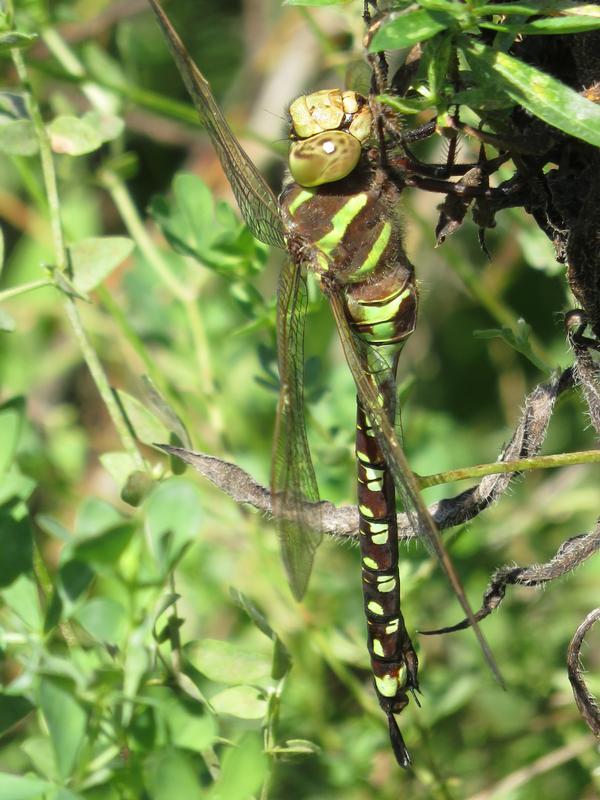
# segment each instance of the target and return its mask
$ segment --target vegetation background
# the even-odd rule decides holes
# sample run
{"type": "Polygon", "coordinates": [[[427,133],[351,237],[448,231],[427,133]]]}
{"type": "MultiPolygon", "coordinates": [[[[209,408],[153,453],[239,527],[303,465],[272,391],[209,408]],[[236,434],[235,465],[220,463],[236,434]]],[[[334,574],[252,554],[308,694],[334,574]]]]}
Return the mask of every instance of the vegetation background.
{"type": "MultiPolygon", "coordinates": [[[[483,626],[509,688],[495,686],[470,632],[427,639],[417,636],[424,696],[421,710],[412,703],[400,721],[416,765],[408,773],[397,769],[371,686],[362,613],[358,550],[336,541],[322,545],[306,601],[296,605],[284,581],[273,526],[150,446],[173,435],[201,451],[233,460],[266,485],[277,392],[274,343],[275,295],[279,262],[243,230],[209,140],[202,134],[154,19],[142,0],[53,2],[22,0],[14,10],[23,48],[14,61],[1,34],[0,212],[3,252],[0,294],[0,659],[0,797],[69,800],[236,798],[501,798],[569,800],[599,796],[594,740],[577,713],[566,674],[566,647],[576,627],[595,602],[600,566],[593,560],[543,593],[515,590],[483,626]],[[40,161],[39,132],[24,112],[23,79],[28,81],[53,147],[58,196],[54,197],[40,161]],[[72,282],[56,276],[66,260],[61,234],[73,269],[72,282]]],[[[406,240],[421,286],[420,326],[403,353],[400,376],[405,442],[411,463],[420,475],[493,460],[516,423],[526,392],[549,375],[497,335],[476,333],[528,324],[542,362],[550,369],[571,363],[560,314],[574,305],[549,244],[524,212],[504,212],[488,238],[491,262],[481,252],[472,223],[435,250],[436,196],[406,192],[406,240]]],[[[247,149],[277,188],[282,178],[287,102],[305,90],[340,84],[361,58],[361,2],[334,9],[282,8],[279,0],[169,2],[168,11],[247,149]]],[[[594,466],[529,474],[498,504],[459,533],[451,552],[475,607],[494,568],[549,560],[563,540],[591,528],[599,505],[594,466]]],[[[307,328],[309,429],[322,497],[339,504],[353,503],[354,392],[326,305],[314,291],[307,328]]],[[[412,631],[455,622],[461,613],[439,571],[419,546],[402,550],[403,611],[412,631]]],[[[556,410],[545,453],[594,447],[581,400],[571,391],[556,410]]],[[[462,484],[426,491],[428,502],[466,488],[462,484]]],[[[585,650],[592,689],[600,662],[585,650]]],[[[465,140],[460,158],[470,159],[470,144],[465,140]]]]}

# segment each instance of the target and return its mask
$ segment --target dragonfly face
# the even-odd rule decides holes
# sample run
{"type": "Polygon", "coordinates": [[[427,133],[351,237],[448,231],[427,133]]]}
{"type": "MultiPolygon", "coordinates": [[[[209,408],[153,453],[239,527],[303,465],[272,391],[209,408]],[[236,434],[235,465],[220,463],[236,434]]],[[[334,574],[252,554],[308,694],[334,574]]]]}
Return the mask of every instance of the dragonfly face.
{"type": "Polygon", "coordinates": [[[292,141],[289,156],[290,171],[295,181],[303,187],[314,187],[343,179],[355,169],[360,159],[362,146],[371,133],[372,117],[366,98],[352,91],[337,90],[324,90],[297,98],[290,107],[292,141]]]}

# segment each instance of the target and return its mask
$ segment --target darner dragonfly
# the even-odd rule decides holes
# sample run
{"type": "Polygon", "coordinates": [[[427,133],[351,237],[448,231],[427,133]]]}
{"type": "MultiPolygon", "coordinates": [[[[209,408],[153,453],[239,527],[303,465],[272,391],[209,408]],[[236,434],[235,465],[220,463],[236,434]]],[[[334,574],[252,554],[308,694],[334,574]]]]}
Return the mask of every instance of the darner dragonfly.
{"type": "Polygon", "coordinates": [[[287,251],[289,258],[281,273],[278,298],[278,352],[280,383],[273,456],[272,483],[273,506],[278,523],[282,556],[293,594],[298,600],[305,594],[315,552],[322,538],[318,523],[318,490],[306,435],[303,408],[303,341],[306,289],[303,270],[313,271],[330,303],[345,355],[355,381],[358,399],[356,443],[363,593],[376,697],[387,717],[394,753],[400,765],[406,768],[411,761],[394,716],[408,704],[408,695],[418,692],[417,657],[401,613],[395,491],[399,493],[415,529],[441,564],[493,668],[493,661],[435,525],[420,496],[418,486],[395,432],[395,372],[402,347],[416,326],[417,298],[414,270],[403,250],[399,206],[405,178],[373,136],[372,104],[353,91],[327,90],[301,97],[291,104],[290,177],[278,201],[234,136],[215,101],[207,81],[193,62],[156,0],[150,0],[188,90],[215,147],[249,229],[257,239],[287,251]]]}

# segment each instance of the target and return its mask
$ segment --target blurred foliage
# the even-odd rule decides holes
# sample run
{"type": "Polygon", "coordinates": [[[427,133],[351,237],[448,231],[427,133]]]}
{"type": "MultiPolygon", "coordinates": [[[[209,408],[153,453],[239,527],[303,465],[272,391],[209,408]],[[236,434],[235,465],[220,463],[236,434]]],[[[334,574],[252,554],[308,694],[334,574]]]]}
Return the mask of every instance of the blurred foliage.
{"type": "MultiPolygon", "coordinates": [[[[134,2],[27,2],[0,5],[1,34],[0,191],[2,282],[0,289],[0,670],[0,798],[77,799],[200,798],[441,798],[498,797],[564,800],[595,797],[598,784],[593,745],[575,708],[565,670],[565,650],[574,629],[593,604],[599,566],[591,562],[543,594],[514,591],[484,628],[508,685],[507,693],[492,683],[470,632],[418,641],[424,706],[405,711],[401,722],[416,765],[407,773],[397,770],[373,693],[364,639],[358,551],[333,541],[321,547],[307,600],[296,605],[285,585],[272,526],[151,448],[165,440],[231,459],[267,483],[277,387],[274,329],[278,258],[252,239],[229,204],[213,196],[227,191],[210,146],[193,126],[194,117],[151,14],[134,2]],[[38,155],[42,120],[54,153],[59,195],[53,199],[38,155]],[[529,767],[533,770],[504,791],[499,782],[529,767]],[[52,223],[60,217],[65,246],[52,223]]],[[[559,316],[573,304],[548,242],[523,212],[504,212],[488,238],[491,262],[480,252],[472,224],[434,251],[435,199],[412,190],[405,205],[408,252],[418,271],[422,299],[419,327],[402,355],[403,421],[407,451],[417,473],[426,474],[493,459],[517,419],[525,392],[545,377],[541,367],[570,363],[559,316]],[[531,337],[543,359],[529,359],[531,337]]],[[[239,132],[274,71],[290,67],[289,55],[310,30],[322,56],[301,65],[310,88],[331,83],[331,71],[358,59],[361,1],[317,11],[280,8],[279,1],[202,3],[171,3],[168,12],[219,95],[235,101],[227,108],[239,132]]],[[[491,572],[500,563],[545,561],[565,539],[591,527],[599,500],[592,468],[528,474],[503,501],[462,531],[451,551],[475,606],[491,572]]],[[[353,503],[354,392],[325,303],[311,284],[307,345],[310,437],[322,496],[337,503],[353,503]]],[[[452,623],[460,613],[441,575],[419,547],[402,551],[403,608],[411,629],[452,623]]],[[[547,453],[593,446],[582,405],[574,392],[561,403],[551,427],[547,453]]],[[[428,490],[428,500],[447,495],[461,486],[428,490]]],[[[423,157],[440,159],[434,145],[426,144],[423,157]]],[[[472,144],[465,140],[460,158],[471,159],[472,144]]]]}

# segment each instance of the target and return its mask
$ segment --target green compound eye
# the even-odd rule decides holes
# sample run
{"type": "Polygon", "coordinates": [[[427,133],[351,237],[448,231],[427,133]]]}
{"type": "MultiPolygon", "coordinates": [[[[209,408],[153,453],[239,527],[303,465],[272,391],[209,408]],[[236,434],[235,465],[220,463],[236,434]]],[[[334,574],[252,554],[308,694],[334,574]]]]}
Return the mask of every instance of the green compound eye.
{"type": "Polygon", "coordinates": [[[349,175],[358,164],[361,152],[361,144],[353,135],[342,131],[331,131],[317,134],[305,140],[293,142],[290,149],[289,158],[289,167],[294,180],[300,185],[306,187],[312,187],[337,181],[349,175]]]}

